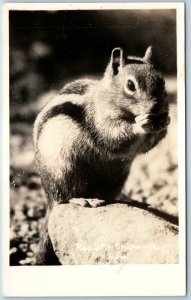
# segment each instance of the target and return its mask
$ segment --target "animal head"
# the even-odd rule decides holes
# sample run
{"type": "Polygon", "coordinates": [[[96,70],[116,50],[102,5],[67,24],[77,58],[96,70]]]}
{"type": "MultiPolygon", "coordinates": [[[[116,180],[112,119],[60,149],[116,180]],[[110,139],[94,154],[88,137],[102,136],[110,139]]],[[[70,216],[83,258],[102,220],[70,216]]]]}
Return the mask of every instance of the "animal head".
{"type": "Polygon", "coordinates": [[[105,73],[105,79],[108,85],[110,85],[112,90],[114,89],[117,95],[114,100],[117,106],[123,108],[128,108],[135,116],[140,114],[147,113],[158,113],[167,110],[165,83],[161,73],[157,71],[152,61],[152,47],[148,47],[143,57],[129,56],[125,56],[123,49],[119,48],[115,48],[112,52],[110,61],[105,73]]]}

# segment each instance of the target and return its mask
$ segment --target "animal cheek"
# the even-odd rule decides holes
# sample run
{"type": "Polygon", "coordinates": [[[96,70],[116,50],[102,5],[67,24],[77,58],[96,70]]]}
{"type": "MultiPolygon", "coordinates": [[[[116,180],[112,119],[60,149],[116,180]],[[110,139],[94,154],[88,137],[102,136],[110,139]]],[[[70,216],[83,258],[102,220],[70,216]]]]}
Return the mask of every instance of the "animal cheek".
{"type": "Polygon", "coordinates": [[[141,111],[142,109],[141,114],[149,114],[151,113],[154,106],[154,103],[152,101],[144,100],[145,101],[141,101],[140,106],[139,104],[141,111]]]}

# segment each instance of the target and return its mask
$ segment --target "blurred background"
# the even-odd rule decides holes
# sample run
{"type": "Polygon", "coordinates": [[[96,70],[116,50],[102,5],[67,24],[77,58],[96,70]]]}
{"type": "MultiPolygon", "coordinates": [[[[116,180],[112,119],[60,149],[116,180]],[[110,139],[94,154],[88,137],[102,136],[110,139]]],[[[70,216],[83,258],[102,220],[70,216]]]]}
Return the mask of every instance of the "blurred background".
{"type": "Polygon", "coordinates": [[[46,202],[34,161],[34,153],[32,135],[33,123],[40,109],[52,95],[66,83],[83,76],[100,77],[106,68],[112,49],[119,46],[123,47],[129,55],[143,56],[147,47],[152,44],[154,53],[154,61],[158,69],[162,71],[165,77],[170,107],[171,123],[167,137],[154,149],[146,155],[138,157],[133,166],[129,179],[124,188],[124,194],[140,202],[145,203],[169,216],[178,218],[177,183],[177,143],[176,128],[177,124],[176,97],[176,10],[94,10],[85,11],[10,11],[9,21],[10,37],[10,144],[11,165],[10,167],[11,207],[10,265],[30,265],[33,261],[39,239],[39,229],[44,219],[46,208],[46,202]]]}

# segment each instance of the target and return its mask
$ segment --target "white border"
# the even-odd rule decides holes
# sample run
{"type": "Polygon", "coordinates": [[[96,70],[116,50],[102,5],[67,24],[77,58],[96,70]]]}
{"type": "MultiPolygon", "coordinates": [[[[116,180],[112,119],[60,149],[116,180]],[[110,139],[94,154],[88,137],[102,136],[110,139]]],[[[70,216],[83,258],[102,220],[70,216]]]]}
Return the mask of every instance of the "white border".
{"type": "Polygon", "coordinates": [[[4,120],[3,137],[4,144],[3,151],[3,215],[3,292],[4,296],[120,296],[181,296],[185,295],[186,289],[186,282],[185,259],[186,250],[185,225],[185,74],[184,76],[185,68],[184,51],[185,47],[184,34],[184,3],[93,3],[77,3],[73,4],[69,3],[65,4],[50,3],[16,4],[4,4],[4,29],[3,50],[4,64],[3,69],[4,79],[3,83],[4,89],[3,116],[4,120]],[[71,266],[39,267],[35,266],[9,267],[9,163],[9,67],[9,48],[8,13],[10,9],[19,10],[51,10],[84,9],[177,9],[177,28],[178,88],[178,133],[179,145],[178,149],[179,167],[179,202],[180,224],[179,249],[180,257],[179,264],[173,265],[125,265],[119,272],[119,266],[106,265],[84,266],[71,266]]]}
{"type": "Polygon", "coordinates": [[[18,10],[22,9],[23,10],[74,10],[78,9],[81,10],[91,10],[96,9],[94,10],[105,9],[138,9],[179,9],[183,8],[184,4],[183,2],[178,3],[172,2],[168,2],[164,3],[160,2],[156,3],[143,2],[131,3],[95,3],[85,3],[81,2],[83,3],[5,3],[4,5],[4,9],[6,10],[11,9],[18,10]]]}

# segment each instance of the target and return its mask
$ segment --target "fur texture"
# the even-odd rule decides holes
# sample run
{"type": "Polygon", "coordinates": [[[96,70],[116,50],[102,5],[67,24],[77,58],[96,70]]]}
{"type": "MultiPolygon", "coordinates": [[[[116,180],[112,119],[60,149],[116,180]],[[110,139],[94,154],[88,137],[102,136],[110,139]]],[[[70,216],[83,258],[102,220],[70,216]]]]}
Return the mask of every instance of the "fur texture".
{"type": "MultiPolygon", "coordinates": [[[[168,122],[168,104],[166,100],[164,82],[161,74],[157,72],[151,62],[152,54],[151,49],[148,48],[143,58],[131,57],[125,57],[122,49],[116,48],[112,52],[111,60],[101,81],[87,79],[77,80],[65,86],[44,108],[37,118],[34,129],[34,138],[36,159],[43,186],[47,196],[50,211],[54,204],[67,202],[72,198],[94,198],[103,199],[107,201],[112,200],[119,194],[129,173],[132,162],[138,154],[146,152],[153,148],[166,135],[168,122]]],[[[39,264],[53,264],[46,252],[50,250],[50,241],[41,243],[39,264]]],[[[46,228],[43,236],[48,239],[46,228]]]]}

